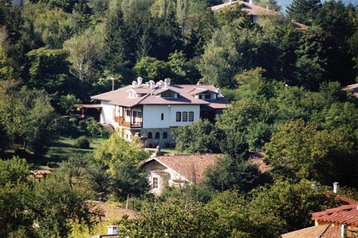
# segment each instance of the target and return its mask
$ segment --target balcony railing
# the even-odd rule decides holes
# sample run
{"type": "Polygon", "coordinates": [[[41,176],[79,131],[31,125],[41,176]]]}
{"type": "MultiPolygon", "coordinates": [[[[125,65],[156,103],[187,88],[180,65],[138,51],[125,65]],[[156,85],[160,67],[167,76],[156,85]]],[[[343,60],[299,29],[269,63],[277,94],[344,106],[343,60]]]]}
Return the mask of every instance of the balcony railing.
{"type": "Polygon", "coordinates": [[[119,123],[119,126],[130,128],[142,128],[142,122],[131,122],[133,123],[125,121],[125,118],[124,117],[120,117],[118,116],[114,118],[115,122],[119,123]]]}

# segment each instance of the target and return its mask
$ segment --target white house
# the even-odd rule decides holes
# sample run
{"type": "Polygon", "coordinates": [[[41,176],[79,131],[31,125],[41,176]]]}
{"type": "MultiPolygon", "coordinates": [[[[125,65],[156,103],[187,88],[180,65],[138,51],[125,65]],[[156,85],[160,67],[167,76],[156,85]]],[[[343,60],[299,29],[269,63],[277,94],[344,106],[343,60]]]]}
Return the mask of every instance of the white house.
{"type": "Polygon", "coordinates": [[[221,95],[221,91],[212,85],[170,85],[170,78],[156,83],[152,80],[146,83],[142,83],[142,78],[138,77],[137,81],[133,81],[132,85],[127,86],[111,91],[90,97],[93,99],[101,101],[101,109],[100,122],[104,124],[108,124],[121,130],[125,139],[131,140],[135,137],[143,138],[147,147],[155,147],[159,144],[162,148],[172,146],[174,142],[170,129],[185,125],[189,125],[201,118],[206,118],[213,121],[216,114],[221,113],[229,104],[227,100],[221,95]]]}
{"type": "Polygon", "coordinates": [[[248,16],[251,16],[253,22],[257,22],[258,18],[261,17],[265,17],[270,16],[270,17],[274,16],[278,17],[282,17],[282,14],[273,10],[268,10],[270,9],[260,7],[255,5],[254,1],[250,0],[248,3],[243,1],[232,1],[230,0],[230,1],[219,5],[213,6],[210,9],[214,12],[219,11],[225,8],[234,6],[237,4],[241,6],[241,11],[245,12],[248,16]]]}

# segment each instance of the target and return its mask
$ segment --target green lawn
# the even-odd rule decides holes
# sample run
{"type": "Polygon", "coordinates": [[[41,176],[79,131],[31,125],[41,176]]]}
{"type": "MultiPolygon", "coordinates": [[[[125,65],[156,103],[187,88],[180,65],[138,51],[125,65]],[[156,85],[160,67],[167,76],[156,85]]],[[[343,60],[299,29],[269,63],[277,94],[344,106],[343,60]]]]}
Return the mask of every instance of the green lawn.
{"type": "Polygon", "coordinates": [[[97,148],[104,139],[93,139],[90,143],[90,149],[85,149],[75,148],[74,146],[76,139],[63,137],[60,137],[54,144],[54,145],[50,147],[46,155],[46,157],[50,160],[48,161],[59,162],[65,160],[74,155],[83,155],[87,153],[89,153],[93,151],[93,149],[97,148]]]}

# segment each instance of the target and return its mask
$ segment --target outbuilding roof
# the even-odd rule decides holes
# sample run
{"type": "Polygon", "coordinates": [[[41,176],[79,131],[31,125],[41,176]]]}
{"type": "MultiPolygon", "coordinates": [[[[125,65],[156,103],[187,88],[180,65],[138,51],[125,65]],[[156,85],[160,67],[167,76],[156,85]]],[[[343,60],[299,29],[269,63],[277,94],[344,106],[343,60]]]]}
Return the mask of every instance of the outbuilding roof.
{"type": "Polygon", "coordinates": [[[215,163],[222,154],[214,153],[207,153],[205,154],[194,154],[176,155],[158,156],[150,158],[146,160],[141,163],[142,166],[153,161],[156,161],[166,167],[172,169],[181,175],[190,182],[195,183],[201,182],[204,177],[204,173],[207,168],[215,163]]]}

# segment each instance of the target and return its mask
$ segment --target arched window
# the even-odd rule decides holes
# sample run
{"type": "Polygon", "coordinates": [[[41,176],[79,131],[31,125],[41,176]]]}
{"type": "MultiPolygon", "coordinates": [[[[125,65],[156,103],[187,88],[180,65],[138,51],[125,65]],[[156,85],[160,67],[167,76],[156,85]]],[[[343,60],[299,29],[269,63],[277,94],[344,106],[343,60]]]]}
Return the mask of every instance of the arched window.
{"type": "Polygon", "coordinates": [[[163,135],[163,139],[167,139],[168,135],[167,132],[164,132],[163,135]]]}
{"type": "Polygon", "coordinates": [[[148,138],[151,139],[152,137],[152,132],[149,132],[148,134],[148,138]]]}
{"type": "Polygon", "coordinates": [[[160,139],[160,133],[158,132],[155,133],[155,138],[158,139],[160,139]]]}

